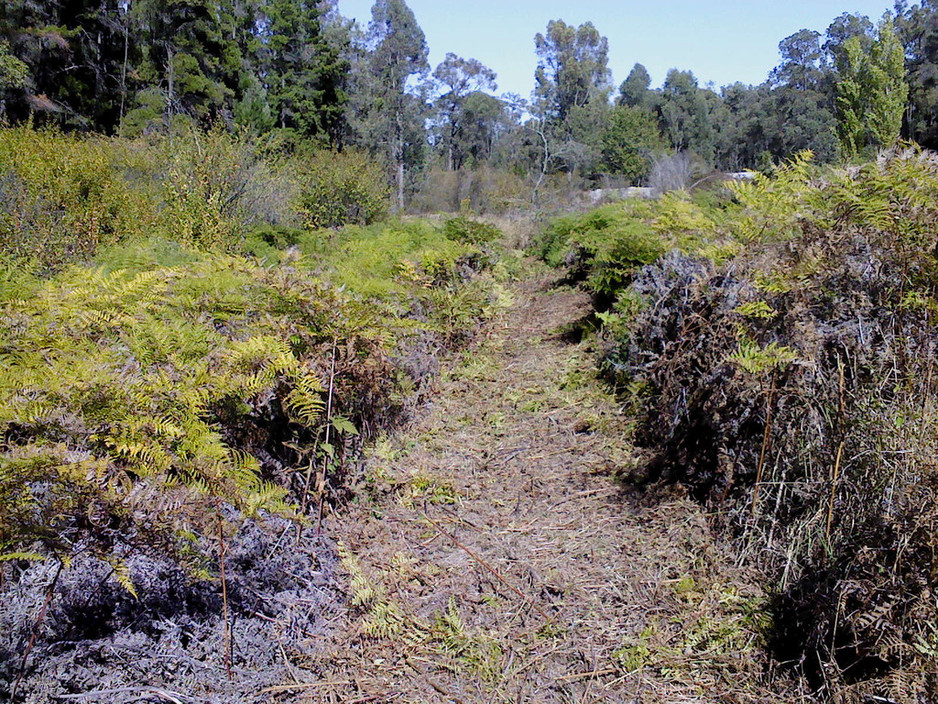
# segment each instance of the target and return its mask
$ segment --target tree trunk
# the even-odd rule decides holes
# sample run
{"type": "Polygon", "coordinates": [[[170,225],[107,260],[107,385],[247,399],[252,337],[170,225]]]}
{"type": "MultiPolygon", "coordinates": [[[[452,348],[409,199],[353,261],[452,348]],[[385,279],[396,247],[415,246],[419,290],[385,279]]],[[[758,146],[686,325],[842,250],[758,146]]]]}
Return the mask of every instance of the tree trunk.
{"type": "Polygon", "coordinates": [[[166,119],[168,125],[173,113],[173,105],[175,100],[174,87],[175,89],[174,62],[174,53],[171,46],[167,48],[167,61],[168,85],[166,119]]]}
{"type": "Polygon", "coordinates": [[[405,173],[405,167],[402,159],[398,161],[397,168],[397,208],[398,212],[403,212],[404,206],[404,195],[405,173]]]}
{"type": "Polygon", "coordinates": [[[402,115],[399,111],[396,117],[396,147],[395,151],[396,163],[397,201],[397,212],[403,212],[404,204],[405,171],[404,156],[404,130],[402,122],[402,115]]]}

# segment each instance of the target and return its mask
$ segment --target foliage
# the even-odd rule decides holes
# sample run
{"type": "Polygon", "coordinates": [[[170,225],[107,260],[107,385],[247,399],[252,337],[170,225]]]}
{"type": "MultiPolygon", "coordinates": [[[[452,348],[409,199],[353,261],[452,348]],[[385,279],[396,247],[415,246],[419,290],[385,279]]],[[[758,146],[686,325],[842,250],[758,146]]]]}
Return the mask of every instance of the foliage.
{"type": "Polygon", "coordinates": [[[585,215],[573,215],[557,218],[551,221],[534,246],[534,252],[553,266],[572,265],[571,277],[575,279],[587,278],[590,289],[604,296],[612,295],[628,285],[638,268],[654,261],[668,249],[667,239],[659,236],[649,221],[636,217],[636,210],[642,210],[642,205],[616,205],[602,207],[585,215]]]}
{"type": "Polygon", "coordinates": [[[837,90],[838,130],[842,155],[849,159],[861,154],[868,144],[890,148],[898,140],[909,89],[905,81],[904,50],[895,32],[892,21],[887,14],[879,24],[876,36],[866,52],[862,35],[854,35],[843,43],[839,57],[837,90]]]}
{"type": "Polygon", "coordinates": [[[115,163],[117,155],[104,140],[86,140],[49,131],[34,132],[27,129],[0,129],[0,254],[9,261],[30,262],[40,271],[63,265],[67,261],[84,258],[94,253],[98,246],[113,244],[129,233],[136,233],[150,223],[155,213],[142,208],[130,185],[116,173],[115,163]]]}
{"type": "Polygon", "coordinates": [[[560,20],[553,20],[548,23],[546,34],[536,34],[535,43],[539,60],[535,77],[538,99],[542,105],[541,111],[547,120],[561,124],[565,123],[576,108],[581,108],[598,99],[605,99],[609,89],[608,42],[589,21],[576,28],[560,20]]]}
{"type": "MultiPolygon", "coordinates": [[[[660,214],[634,212],[632,228],[650,222],[683,246],[692,257],[674,252],[618,281],[617,304],[599,317],[613,342],[605,366],[622,388],[644,387],[644,417],[635,436],[642,459],[632,478],[637,482],[680,482],[712,511],[711,522],[726,531],[777,588],[770,644],[779,660],[802,663],[809,680],[833,697],[929,698],[936,672],[929,657],[932,634],[920,624],[936,619],[934,546],[934,435],[935,293],[938,282],[933,221],[938,217],[938,162],[933,154],[903,147],[883,155],[878,161],[848,170],[818,169],[806,152],[778,168],[776,175],[731,185],[738,203],[723,210],[675,196],[643,207],[660,214]],[[731,260],[721,261],[711,256],[714,241],[737,244],[731,260]]],[[[602,276],[611,264],[596,257],[579,276],[602,276]]],[[[645,643],[622,652],[632,662],[650,657],[645,643]]],[[[615,263],[625,271],[634,266],[631,252],[622,252],[615,263]]],[[[582,222],[610,217],[599,211],[582,222]]]]}
{"type": "Polygon", "coordinates": [[[602,138],[604,160],[610,171],[621,175],[633,184],[645,177],[649,171],[652,155],[663,150],[664,144],[653,115],[640,107],[618,106],[612,110],[608,126],[602,138]]]}
{"type": "Polygon", "coordinates": [[[739,244],[729,232],[731,222],[738,216],[737,206],[725,198],[692,197],[685,191],[674,191],[654,201],[628,200],[604,206],[582,215],[571,215],[555,218],[540,232],[531,248],[533,253],[552,266],[568,266],[570,281],[585,281],[587,286],[596,296],[594,302],[602,307],[613,306],[617,298],[629,298],[628,288],[641,267],[654,262],[667,252],[675,249],[693,256],[706,256],[722,261],[730,257],[738,251],[739,244]]]}
{"type": "MultiPolygon", "coordinates": [[[[5,91],[25,88],[27,84],[29,73],[28,66],[23,62],[14,56],[10,54],[8,41],[0,41],[0,91],[5,91]]],[[[0,110],[0,118],[4,117],[4,113],[0,110]]]]}
{"type": "Polygon", "coordinates": [[[422,101],[406,89],[408,81],[426,74],[429,70],[426,38],[405,0],[377,0],[372,9],[372,20],[369,26],[367,44],[370,50],[357,64],[355,74],[357,93],[353,102],[354,120],[353,126],[358,144],[378,156],[389,169],[389,175],[395,184],[395,204],[398,210],[403,210],[408,172],[416,171],[423,159],[424,132],[422,126],[422,101]]]}
{"type": "Polygon", "coordinates": [[[321,150],[295,136],[260,142],[217,129],[206,132],[188,130],[171,135],[132,140],[62,134],[54,130],[0,129],[0,257],[45,273],[91,258],[99,248],[157,238],[200,248],[235,253],[263,238],[250,233],[374,222],[385,214],[389,203],[381,167],[359,152],[349,148],[340,153],[321,150]]]}
{"type": "Polygon", "coordinates": [[[481,245],[494,242],[502,237],[501,232],[496,226],[461,216],[446,221],[443,228],[443,232],[447,238],[464,244],[475,245],[481,245]]]}
{"type": "Polygon", "coordinates": [[[27,554],[65,561],[82,552],[115,562],[138,550],[157,551],[192,569],[204,569],[205,542],[215,536],[217,512],[236,509],[240,518],[267,511],[295,517],[310,491],[340,490],[346,458],[368,433],[394,420],[407,396],[427,381],[427,366],[410,361],[465,338],[490,307],[490,285],[474,277],[490,260],[473,247],[446,238],[441,227],[415,222],[329,232],[268,231],[273,244],[294,244],[301,252],[280,252],[262,264],[254,259],[199,250],[169,241],[106,248],[92,265],[74,265],[41,282],[18,274],[14,266],[0,282],[0,438],[0,554],[17,561],[27,554]],[[312,486],[306,472],[314,465],[328,469],[325,486],[312,486]]]}
{"type": "Polygon", "coordinates": [[[347,224],[367,225],[379,220],[386,215],[389,203],[389,193],[381,167],[364,154],[350,149],[342,152],[317,151],[296,159],[294,167],[300,187],[300,208],[306,225],[311,228],[335,227],[347,224]]]}

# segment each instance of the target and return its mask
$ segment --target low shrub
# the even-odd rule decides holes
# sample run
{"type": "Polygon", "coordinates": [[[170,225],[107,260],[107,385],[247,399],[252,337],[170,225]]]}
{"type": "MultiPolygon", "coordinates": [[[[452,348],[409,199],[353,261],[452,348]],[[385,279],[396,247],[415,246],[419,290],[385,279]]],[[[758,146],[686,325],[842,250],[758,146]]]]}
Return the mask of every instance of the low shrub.
{"type": "Polygon", "coordinates": [[[385,215],[388,207],[387,187],[381,168],[358,152],[331,153],[300,143],[287,147],[261,143],[216,128],[206,132],[188,129],[131,139],[67,135],[51,130],[0,128],[0,259],[45,275],[76,262],[89,261],[100,248],[158,238],[192,247],[238,254],[287,234],[295,240],[298,230],[371,223],[385,215]]]}
{"type": "Polygon", "coordinates": [[[386,217],[390,205],[388,185],[383,168],[362,152],[347,150],[340,152],[304,150],[298,152],[291,165],[300,186],[300,207],[306,226],[313,229],[339,226],[348,224],[367,225],[386,217]]]}
{"type": "Polygon", "coordinates": [[[655,261],[670,249],[712,257],[723,260],[739,249],[727,227],[735,207],[731,202],[717,200],[699,205],[684,192],[677,191],[666,195],[656,201],[632,200],[603,206],[590,212],[559,217],[550,221],[532,245],[532,252],[554,266],[567,266],[571,282],[583,281],[596,298],[594,303],[602,309],[612,306],[617,296],[627,288],[640,268],[655,261]]]}
{"type": "Polygon", "coordinates": [[[487,223],[461,216],[445,221],[443,228],[443,233],[449,239],[468,245],[481,245],[491,243],[503,237],[502,232],[496,227],[487,223]]]}

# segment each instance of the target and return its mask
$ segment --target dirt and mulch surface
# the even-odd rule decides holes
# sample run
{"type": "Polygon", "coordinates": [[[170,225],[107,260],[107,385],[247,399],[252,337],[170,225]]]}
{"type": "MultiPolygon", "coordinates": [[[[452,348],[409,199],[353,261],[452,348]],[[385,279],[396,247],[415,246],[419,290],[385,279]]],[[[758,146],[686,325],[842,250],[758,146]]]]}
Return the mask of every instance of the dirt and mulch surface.
{"type": "Polygon", "coordinates": [[[587,295],[554,283],[551,273],[544,271],[514,287],[512,303],[488,326],[474,346],[444,367],[433,401],[405,431],[376,443],[366,461],[357,501],[328,520],[327,531],[337,542],[349,585],[348,600],[323,648],[292,663],[303,676],[268,690],[271,696],[317,702],[579,702],[763,702],[796,696],[773,672],[762,651],[765,599],[754,576],[734,565],[732,552],[713,537],[698,505],[678,493],[651,497],[632,493],[616,478],[633,464],[628,417],[595,374],[595,341],[570,342],[561,331],[590,311],[587,295]]]}

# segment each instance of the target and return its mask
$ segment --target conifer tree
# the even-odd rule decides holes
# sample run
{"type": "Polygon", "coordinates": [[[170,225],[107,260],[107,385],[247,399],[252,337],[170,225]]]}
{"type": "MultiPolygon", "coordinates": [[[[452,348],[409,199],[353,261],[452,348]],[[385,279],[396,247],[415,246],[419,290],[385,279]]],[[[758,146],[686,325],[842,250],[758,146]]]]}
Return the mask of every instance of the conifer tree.
{"type": "Polygon", "coordinates": [[[855,158],[869,146],[890,147],[898,140],[902,125],[903,113],[908,95],[908,86],[905,81],[904,50],[896,34],[892,20],[887,14],[878,25],[876,37],[866,52],[861,36],[852,36],[843,43],[839,61],[836,105],[838,112],[837,130],[842,156],[847,159],[855,158]]]}
{"type": "Polygon", "coordinates": [[[325,4],[316,0],[267,0],[261,6],[259,14],[258,61],[259,71],[276,127],[296,129],[302,134],[334,143],[340,141],[346,97],[344,81],[348,71],[348,62],[341,54],[342,47],[330,44],[323,30],[323,17],[327,10],[325,4]]]}

